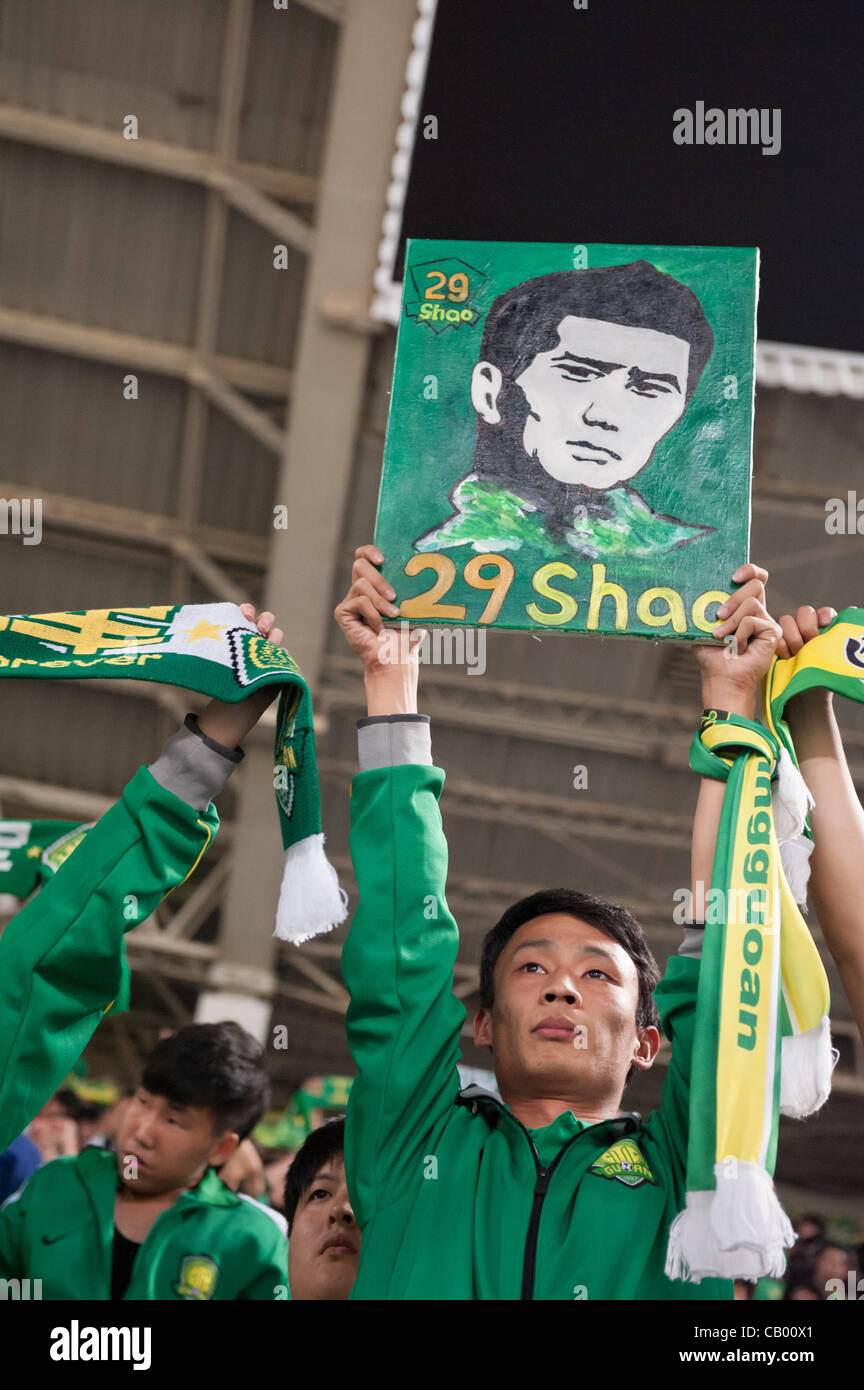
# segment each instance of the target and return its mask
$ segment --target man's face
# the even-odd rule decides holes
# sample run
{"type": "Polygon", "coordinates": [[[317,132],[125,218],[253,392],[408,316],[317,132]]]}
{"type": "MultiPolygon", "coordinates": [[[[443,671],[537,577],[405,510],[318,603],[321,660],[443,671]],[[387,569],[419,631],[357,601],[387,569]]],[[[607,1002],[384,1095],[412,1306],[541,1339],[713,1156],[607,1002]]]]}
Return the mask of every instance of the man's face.
{"type": "Polygon", "coordinates": [[[660,1038],[655,1028],[637,1029],[635,1022],[639,990],[637,968],[623,947],[601,931],[569,915],[554,913],[537,917],[516,930],[495,965],[495,998],[491,1010],[479,1010],[474,1022],[475,1042],[493,1047],[496,1077],[503,1095],[564,1098],[578,1096],[586,1103],[607,1103],[611,1094],[620,1097],[630,1065],[650,1067],[660,1038]]]}
{"type": "Polygon", "coordinates": [[[292,1300],[346,1300],[356,1279],[361,1238],[350,1204],[342,1156],[327,1161],[301,1196],[293,1220],[289,1244],[289,1283],[292,1300]]]}
{"type": "Polygon", "coordinates": [[[214,1133],[212,1114],[208,1108],[176,1105],[163,1096],[155,1095],[140,1085],[128,1102],[118,1128],[117,1141],[119,1174],[122,1185],[134,1196],[153,1196],[171,1191],[195,1186],[208,1166],[224,1163],[237,1146],[238,1136],[233,1133],[214,1133]]]}
{"type": "Polygon", "coordinates": [[[529,405],[523,436],[524,448],[554,479],[604,491],[632,478],[645,466],[660,439],[674,426],[684,412],[690,349],[688,342],[665,333],[568,315],[558,326],[559,345],[536,356],[516,380],[529,405]]]}

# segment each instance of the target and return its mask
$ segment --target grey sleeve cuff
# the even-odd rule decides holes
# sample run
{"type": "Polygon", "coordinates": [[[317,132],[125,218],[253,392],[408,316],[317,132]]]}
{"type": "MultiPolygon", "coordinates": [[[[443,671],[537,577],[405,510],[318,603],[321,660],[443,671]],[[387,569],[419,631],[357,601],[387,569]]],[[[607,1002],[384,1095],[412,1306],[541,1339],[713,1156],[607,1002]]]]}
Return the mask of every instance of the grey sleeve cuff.
{"type": "Polygon", "coordinates": [[[700,959],[704,937],[705,923],[684,923],[684,939],[678,950],[678,954],[688,958],[700,959]]]}
{"type": "Polygon", "coordinates": [[[167,741],[160,756],[149,768],[150,773],[161,786],[198,810],[205,810],[209,804],[222,790],[240,759],[237,755],[238,750],[230,750],[203,735],[191,724],[187,724],[167,741]]]}
{"type": "Polygon", "coordinates": [[[416,714],[395,714],[397,715],[369,717],[358,721],[358,757],[360,771],[364,771],[406,764],[432,765],[430,721],[429,716],[416,714]]]}

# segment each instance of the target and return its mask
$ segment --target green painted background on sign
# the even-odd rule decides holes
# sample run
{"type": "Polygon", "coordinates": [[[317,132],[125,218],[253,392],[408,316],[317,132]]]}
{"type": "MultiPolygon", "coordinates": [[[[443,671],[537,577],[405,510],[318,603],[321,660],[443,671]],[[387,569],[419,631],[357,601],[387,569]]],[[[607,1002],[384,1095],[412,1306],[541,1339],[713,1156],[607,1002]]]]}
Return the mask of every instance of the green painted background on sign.
{"type": "Polygon", "coordinates": [[[735,569],[748,558],[758,251],[748,248],[450,242],[410,241],[375,537],[385,557],[384,574],[396,590],[405,616],[416,622],[704,639],[735,569]],[[486,318],[495,301],[509,290],[516,292],[496,308],[494,337],[480,356],[486,318]],[[602,267],[628,267],[622,274],[589,275],[602,267]],[[481,360],[474,389],[479,405],[472,404],[472,372],[481,360]],[[516,287],[551,275],[542,286],[516,287]]]}

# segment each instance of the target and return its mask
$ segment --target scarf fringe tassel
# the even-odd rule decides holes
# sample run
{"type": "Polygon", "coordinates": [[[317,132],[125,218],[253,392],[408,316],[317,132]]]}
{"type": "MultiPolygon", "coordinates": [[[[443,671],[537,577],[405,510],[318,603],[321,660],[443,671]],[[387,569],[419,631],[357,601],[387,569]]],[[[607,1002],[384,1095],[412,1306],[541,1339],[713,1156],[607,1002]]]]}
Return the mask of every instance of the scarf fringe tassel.
{"type": "Polygon", "coordinates": [[[277,909],[275,935],[279,939],[300,944],[332,929],[346,919],[348,907],[348,896],[339,885],[336,871],[327,859],[324,849],[324,833],[318,832],[292,844],[286,849],[283,877],[277,909]]]}
{"type": "Polygon", "coordinates": [[[759,1164],[731,1159],[715,1164],[716,1190],[687,1192],[685,1208],[671,1225],[665,1269],[667,1277],[699,1284],[703,1278],[755,1280],[764,1276],[781,1277],[786,1265],[784,1250],[794,1243],[795,1236],[790,1222],[779,1202],[770,1176],[759,1164]]]}
{"type": "Polygon", "coordinates": [[[831,1045],[829,1017],[823,1016],[819,1023],[807,1031],[783,1037],[781,1043],[781,1068],[780,1113],[786,1116],[801,1119],[818,1112],[830,1096],[832,1073],[840,1054],[831,1045]]]}

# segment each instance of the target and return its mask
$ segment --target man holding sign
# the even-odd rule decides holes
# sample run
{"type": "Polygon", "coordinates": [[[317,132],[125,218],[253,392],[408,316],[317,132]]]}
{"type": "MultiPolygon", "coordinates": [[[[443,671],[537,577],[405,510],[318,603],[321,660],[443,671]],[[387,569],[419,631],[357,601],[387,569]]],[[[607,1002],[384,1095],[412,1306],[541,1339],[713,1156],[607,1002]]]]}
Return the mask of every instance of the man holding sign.
{"type": "MultiPolygon", "coordinates": [[[[359,727],[360,772],[352,787],[352,855],[359,884],[359,904],[343,954],[343,976],[350,992],[348,1039],[359,1073],[349,1100],[345,1171],[363,1241],[355,1297],[397,1299],[731,1299],[731,1280],[673,1281],[663,1272],[670,1224],[684,1204],[689,1120],[689,1083],[702,932],[690,927],[661,984],[643,930],[627,910],[572,890],[545,891],[511,907],[485,939],[481,969],[481,1006],[474,1019],[475,1041],[490,1048],[502,1101],[475,1086],[460,1092],[457,1064],[464,1008],[451,991],[459,935],[445,899],[447,853],[438,808],[444,773],[432,766],[427,718],[416,713],[418,631],[409,640],[382,632],[382,616],[395,616],[394,593],[378,572],[383,555],[371,545],[357,550],[351,590],[335,612],[338,623],[363,664],[369,715],[359,727]],[[660,1109],[645,1121],[620,1109],[628,1077],[653,1065],[661,1023],[673,1045],[660,1109]]],[[[732,577],[742,585],[725,606],[717,636],[735,634],[738,658],[726,661],[723,648],[704,648],[700,656],[705,703],[753,719],[758,683],[771,664],[781,631],[764,609],[765,570],[746,564],[732,577]]],[[[696,884],[710,881],[720,804],[717,783],[705,781],[694,823],[693,872],[696,884]]]]}
{"type": "Polygon", "coordinates": [[[411,240],[406,250],[406,274],[374,541],[387,556],[386,577],[400,592],[403,616],[422,622],[706,639],[726,578],[748,549],[758,253],[754,248],[411,240]],[[494,595],[484,607],[477,599],[484,588],[494,595]]]}

